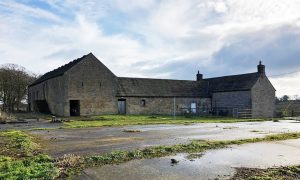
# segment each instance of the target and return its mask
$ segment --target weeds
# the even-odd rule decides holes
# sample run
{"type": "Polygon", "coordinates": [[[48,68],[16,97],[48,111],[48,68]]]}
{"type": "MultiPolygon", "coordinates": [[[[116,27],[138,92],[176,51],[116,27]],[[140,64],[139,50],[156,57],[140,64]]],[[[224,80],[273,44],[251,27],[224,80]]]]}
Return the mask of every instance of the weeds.
{"type": "Polygon", "coordinates": [[[187,157],[186,155],[186,159],[193,160],[193,159],[197,159],[201,158],[204,154],[200,153],[193,153],[189,154],[187,157]]]}
{"type": "Polygon", "coordinates": [[[222,129],[226,130],[226,129],[230,130],[231,129],[236,129],[240,127],[225,127],[222,129]]]}
{"type": "Polygon", "coordinates": [[[47,155],[39,153],[40,145],[36,142],[36,138],[29,135],[23,132],[14,130],[12,131],[0,132],[0,138],[1,142],[0,151],[0,179],[53,179],[59,175],[59,171],[56,167],[53,159],[47,155]]]}
{"type": "Polygon", "coordinates": [[[19,159],[15,159],[10,157],[4,156],[0,156],[0,179],[52,179],[56,178],[59,174],[59,171],[55,166],[52,159],[49,156],[40,154],[40,155],[35,156],[26,158],[19,159]]]}
{"type": "Polygon", "coordinates": [[[289,180],[296,179],[300,179],[300,165],[298,165],[296,166],[279,167],[273,168],[264,169],[252,168],[236,168],[236,174],[230,179],[236,179],[255,180],[266,180],[271,179],[269,180],[278,179],[291,179],[289,180]]]}
{"type": "Polygon", "coordinates": [[[140,130],[123,130],[123,132],[132,133],[143,132],[140,130]]]}
{"type": "Polygon", "coordinates": [[[0,137],[3,141],[4,146],[1,147],[0,151],[0,155],[6,155],[14,157],[18,157],[31,156],[35,154],[36,154],[39,149],[39,145],[38,144],[34,142],[34,138],[20,131],[12,130],[13,131],[0,132],[0,137]]]}

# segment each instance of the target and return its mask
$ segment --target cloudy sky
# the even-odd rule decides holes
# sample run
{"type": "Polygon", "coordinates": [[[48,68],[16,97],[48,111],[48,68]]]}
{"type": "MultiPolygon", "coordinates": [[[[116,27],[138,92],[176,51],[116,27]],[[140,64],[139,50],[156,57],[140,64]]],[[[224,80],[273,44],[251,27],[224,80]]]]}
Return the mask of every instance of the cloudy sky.
{"type": "Polygon", "coordinates": [[[260,59],[266,66],[267,73],[275,87],[279,96],[286,94],[293,96],[300,93],[300,31],[300,0],[163,0],[7,0],[0,0],[0,64],[11,63],[22,65],[30,71],[35,73],[42,74],[81,56],[91,52],[114,72],[117,76],[129,76],[182,79],[195,79],[195,73],[199,70],[207,77],[254,72],[260,59]]]}

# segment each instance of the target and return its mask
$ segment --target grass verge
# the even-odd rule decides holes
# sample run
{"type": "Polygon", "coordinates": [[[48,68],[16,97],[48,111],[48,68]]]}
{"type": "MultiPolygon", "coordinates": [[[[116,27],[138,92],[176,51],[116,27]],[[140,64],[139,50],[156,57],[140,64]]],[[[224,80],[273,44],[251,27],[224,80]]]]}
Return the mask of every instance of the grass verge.
{"type": "Polygon", "coordinates": [[[114,126],[137,125],[160,124],[179,124],[202,123],[227,123],[246,122],[269,121],[274,119],[239,119],[227,117],[189,117],[189,118],[182,116],[177,116],[174,120],[173,116],[156,116],[136,115],[107,115],[103,116],[80,117],[71,119],[69,122],[64,122],[64,128],[82,128],[93,127],[114,126]]]}
{"type": "Polygon", "coordinates": [[[55,164],[53,159],[45,154],[41,154],[39,150],[40,147],[38,143],[36,138],[29,135],[23,132],[13,130],[11,131],[0,132],[0,179],[54,179],[59,175],[59,171],[55,164]]]}
{"type": "Polygon", "coordinates": [[[295,139],[300,138],[300,133],[287,133],[283,134],[269,135],[262,138],[254,138],[237,140],[221,141],[211,141],[195,140],[190,143],[186,144],[182,144],[169,146],[159,146],[146,148],[141,150],[125,151],[116,151],[103,155],[86,157],[82,157],[80,163],[76,164],[73,163],[73,166],[70,168],[65,168],[64,173],[69,175],[78,172],[83,168],[86,168],[92,166],[100,166],[110,164],[117,164],[129,161],[147,158],[151,158],[162,157],[176,154],[177,153],[200,153],[211,149],[224,148],[230,145],[238,145],[248,143],[252,143],[266,141],[274,141],[290,139],[295,139]]]}

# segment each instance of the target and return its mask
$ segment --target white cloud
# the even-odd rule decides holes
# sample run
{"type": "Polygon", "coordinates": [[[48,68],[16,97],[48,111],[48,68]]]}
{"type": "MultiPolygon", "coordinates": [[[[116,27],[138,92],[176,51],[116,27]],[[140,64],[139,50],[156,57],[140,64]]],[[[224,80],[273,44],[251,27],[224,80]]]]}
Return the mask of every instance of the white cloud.
{"type": "Polygon", "coordinates": [[[295,94],[296,95],[300,95],[300,80],[299,82],[300,76],[300,72],[296,72],[298,73],[295,73],[279,77],[271,77],[270,80],[275,87],[277,89],[276,94],[277,97],[281,97],[284,95],[288,95],[293,98],[295,94]]]}
{"type": "MultiPolygon", "coordinates": [[[[217,68],[218,64],[212,58],[213,54],[226,46],[230,47],[242,37],[252,39],[248,36],[253,32],[263,32],[257,37],[263,39],[262,44],[258,41],[250,46],[257,50],[265,42],[270,42],[274,37],[274,33],[263,33],[284,26],[292,25],[300,27],[300,0],[277,1],[271,0],[166,0],[162,1],[154,0],[131,0],[127,1],[119,0],[42,0],[50,6],[52,10],[31,6],[27,3],[22,4],[15,1],[0,1],[0,33],[6,36],[0,36],[0,63],[13,62],[24,66],[34,72],[43,73],[66,63],[87,53],[92,52],[119,76],[129,76],[194,79],[194,72],[199,66],[206,72],[219,70],[218,75],[228,75],[229,69],[217,68]],[[105,22],[109,22],[117,27],[106,26],[105,22]]],[[[275,87],[279,90],[284,85],[274,80],[275,87]]],[[[256,67],[246,67],[245,71],[250,70],[256,67]]],[[[239,59],[231,61],[233,65],[239,59]]]]}
{"type": "Polygon", "coordinates": [[[41,19],[45,19],[57,22],[61,22],[61,18],[56,15],[48,11],[42,10],[44,9],[30,7],[23,4],[4,0],[5,1],[0,2],[0,7],[1,7],[15,14],[19,14],[22,16],[30,16],[32,17],[41,19]]]}

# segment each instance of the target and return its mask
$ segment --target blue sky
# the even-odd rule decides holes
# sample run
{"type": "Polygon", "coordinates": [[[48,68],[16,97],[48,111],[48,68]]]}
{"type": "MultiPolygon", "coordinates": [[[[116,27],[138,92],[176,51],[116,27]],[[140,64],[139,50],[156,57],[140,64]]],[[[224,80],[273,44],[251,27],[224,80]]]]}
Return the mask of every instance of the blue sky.
{"type": "Polygon", "coordinates": [[[210,77],[252,72],[256,71],[256,66],[261,59],[266,66],[266,70],[277,91],[278,96],[285,94],[291,95],[300,94],[299,72],[300,68],[300,0],[294,0],[231,0],[93,0],[0,0],[0,64],[13,63],[21,65],[32,72],[42,74],[90,52],[94,54],[118,76],[125,76],[180,79],[195,79],[195,73],[199,70],[206,77],[210,77]],[[273,76],[279,74],[287,74],[280,76],[273,76]]]}

